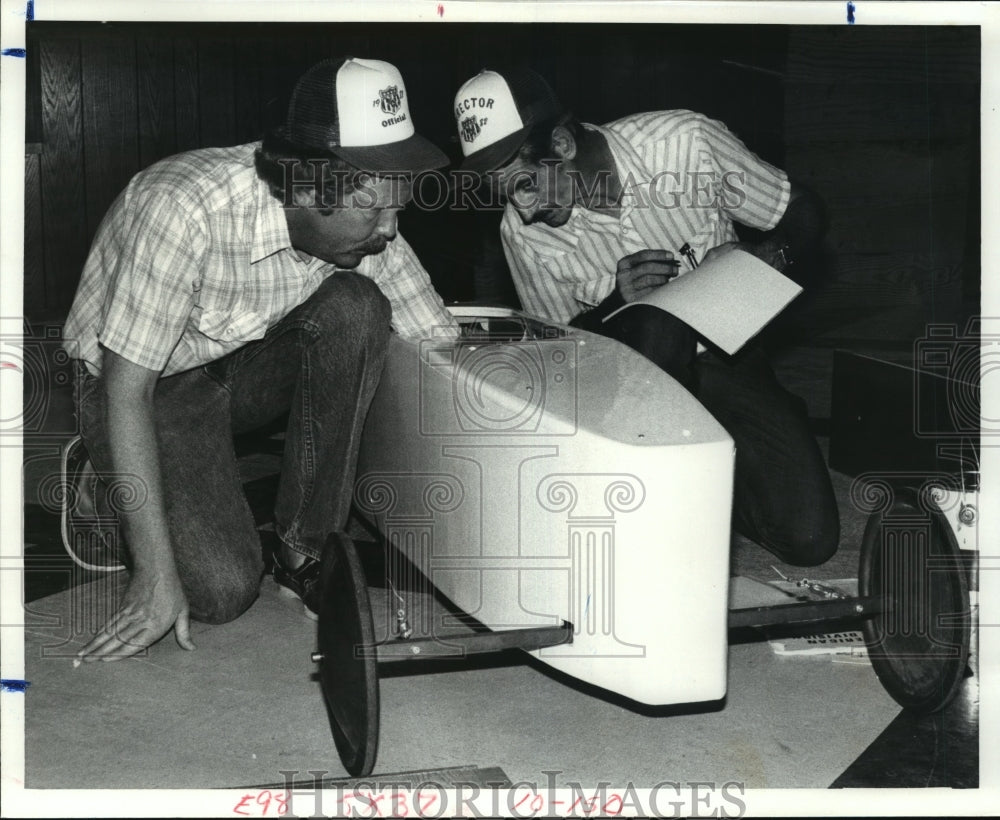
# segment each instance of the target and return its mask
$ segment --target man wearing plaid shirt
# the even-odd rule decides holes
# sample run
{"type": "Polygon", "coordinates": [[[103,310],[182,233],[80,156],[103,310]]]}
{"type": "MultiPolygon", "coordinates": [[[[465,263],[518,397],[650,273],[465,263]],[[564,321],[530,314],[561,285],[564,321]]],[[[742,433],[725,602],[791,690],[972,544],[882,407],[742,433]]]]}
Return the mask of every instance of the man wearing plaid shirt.
{"type": "Polygon", "coordinates": [[[137,175],[113,204],[95,238],[65,330],[80,367],[80,421],[84,439],[98,473],[134,481],[137,503],[121,515],[132,575],[119,609],[78,655],[83,662],[135,655],[174,628],[179,645],[190,649],[189,618],[220,624],[238,616],[256,599],[263,570],[260,541],[239,478],[232,437],[289,414],[275,513],[275,578],[316,613],[320,550],[328,535],[346,525],[362,424],[381,373],[390,327],[403,336],[457,334],[457,327],[409,246],[396,232],[397,213],[410,198],[408,175],[446,165],[446,156],[414,132],[401,76],[393,65],[376,60],[324,60],[301,77],[294,90],[285,124],[258,144],[198,150],[163,160],[137,175]]]}

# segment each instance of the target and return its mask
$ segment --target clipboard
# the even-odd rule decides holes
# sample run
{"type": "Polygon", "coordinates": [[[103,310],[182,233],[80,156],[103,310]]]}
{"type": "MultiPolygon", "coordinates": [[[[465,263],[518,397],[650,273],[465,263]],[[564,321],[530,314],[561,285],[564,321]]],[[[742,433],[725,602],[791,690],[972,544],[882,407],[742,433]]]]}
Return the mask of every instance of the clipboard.
{"type": "Polygon", "coordinates": [[[755,336],[803,290],[799,285],[753,255],[736,247],[701,263],[698,267],[609,314],[604,321],[635,305],[648,304],[670,313],[685,322],[703,337],[732,356],[755,336]]]}

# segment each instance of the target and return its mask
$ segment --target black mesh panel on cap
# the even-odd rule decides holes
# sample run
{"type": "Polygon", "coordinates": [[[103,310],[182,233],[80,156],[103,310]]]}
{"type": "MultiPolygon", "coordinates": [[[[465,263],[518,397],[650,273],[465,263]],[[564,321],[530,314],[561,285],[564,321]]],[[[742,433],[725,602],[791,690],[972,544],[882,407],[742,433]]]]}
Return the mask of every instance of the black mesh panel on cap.
{"type": "Polygon", "coordinates": [[[511,92],[523,122],[528,125],[556,117],[563,112],[562,106],[549,84],[537,73],[528,69],[517,69],[508,73],[502,74],[511,92]]]}
{"type": "Polygon", "coordinates": [[[336,81],[338,72],[348,58],[324,60],[311,68],[297,83],[290,102],[286,124],[285,135],[288,140],[299,145],[323,148],[328,150],[340,144],[336,81]]]}

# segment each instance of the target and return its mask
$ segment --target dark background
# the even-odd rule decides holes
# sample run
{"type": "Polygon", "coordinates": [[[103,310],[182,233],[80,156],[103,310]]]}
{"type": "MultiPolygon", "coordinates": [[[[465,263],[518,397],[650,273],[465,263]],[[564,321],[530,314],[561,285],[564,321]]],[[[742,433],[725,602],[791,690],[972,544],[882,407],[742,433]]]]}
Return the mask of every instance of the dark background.
{"type": "MultiPolygon", "coordinates": [[[[564,24],[168,24],[29,22],[25,202],[25,312],[28,320],[59,320],[70,305],[90,242],[107,207],[133,174],[166,155],[193,148],[249,142],[282,118],[290,88],[299,73],[326,56],[349,55],[390,60],[403,72],[417,129],[457,158],[451,102],[459,85],[482,68],[523,61],[543,74],[582,121],[602,123],[638,111],[687,107],[722,120],[753,150],[814,189],[829,203],[832,226],[820,256],[809,264],[810,289],[782,318],[780,328],[803,340],[842,345],[912,343],[930,322],[960,322],[979,311],[979,119],[980,33],[976,27],[811,27],[564,24]]],[[[414,246],[446,301],[511,295],[495,277],[504,270],[495,230],[499,215],[410,209],[401,219],[401,231],[414,246]]]]}

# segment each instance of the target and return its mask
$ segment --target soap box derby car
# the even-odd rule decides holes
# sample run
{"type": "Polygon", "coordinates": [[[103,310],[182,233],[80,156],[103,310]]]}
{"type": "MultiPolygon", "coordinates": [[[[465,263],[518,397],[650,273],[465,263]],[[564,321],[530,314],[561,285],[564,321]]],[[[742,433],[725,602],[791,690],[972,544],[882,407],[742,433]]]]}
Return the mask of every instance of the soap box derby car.
{"type": "Polygon", "coordinates": [[[350,537],[331,535],[323,561],[324,595],[319,618],[318,652],[314,653],[338,751],[349,773],[367,775],[374,766],[378,737],[378,664],[519,648],[573,677],[647,705],[716,701],[726,694],[729,628],[861,620],[873,666],[888,691],[905,707],[922,711],[939,710],[953,697],[965,673],[970,641],[969,592],[956,540],[941,503],[958,495],[930,481],[915,487],[866,488],[870,517],[862,545],[858,596],[729,611],[730,525],[734,447],[731,437],[687,391],[648,360],[613,340],[504,308],[451,307],[464,330],[460,339],[432,338],[416,342],[393,336],[383,376],[365,424],[357,475],[354,509],[378,532],[385,548],[389,617],[374,619],[364,569],[350,537]],[[430,616],[414,597],[431,591],[475,629],[455,632],[455,620],[430,616]]]}
{"type": "MultiPolygon", "coordinates": [[[[729,630],[809,625],[811,631],[843,628],[846,619],[860,620],[871,664],[885,688],[904,708],[920,712],[938,711],[952,700],[966,674],[972,632],[969,581],[976,578],[978,464],[955,475],[906,473],[855,480],[851,502],[870,513],[861,544],[856,597],[809,583],[823,594],[772,606],[728,609],[730,525],[734,447],[731,437],[687,391],[645,358],[613,340],[502,308],[454,307],[463,335],[412,342],[395,336],[362,435],[353,507],[380,539],[385,560],[373,568],[385,578],[367,577],[362,558],[348,533],[331,534],[324,551],[317,651],[313,652],[337,750],[348,773],[367,776],[375,765],[379,727],[378,665],[520,648],[569,676],[641,703],[655,706],[720,700],[726,693],[729,630]],[[385,611],[372,611],[373,590],[385,586],[385,611]]],[[[119,571],[115,520],[88,517],[85,492],[68,491],[93,472],[79,436],[64,445],[60,483],[62,541],[73,560],[88,570],[119,571]]]]}

